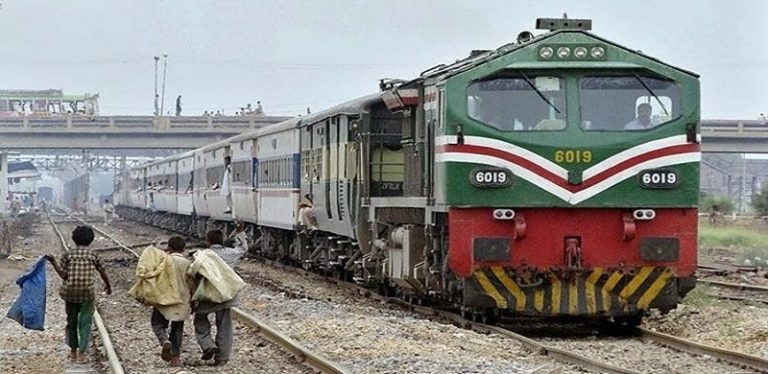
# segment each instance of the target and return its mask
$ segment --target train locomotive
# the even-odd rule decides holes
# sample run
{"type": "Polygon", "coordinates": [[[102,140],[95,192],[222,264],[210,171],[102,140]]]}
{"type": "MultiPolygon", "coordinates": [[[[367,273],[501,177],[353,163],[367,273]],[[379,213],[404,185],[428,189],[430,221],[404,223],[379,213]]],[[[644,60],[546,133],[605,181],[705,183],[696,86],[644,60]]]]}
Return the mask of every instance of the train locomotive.
{"type": "Polygon", "coordinates": [[[491,51],[473,51],[469,57],[428,69],[411,81],[381,80],[379,92],[318,112],[226,139],[197,150],[131,169],[122,176],[116,195],[119,214],[199,236],[209,224],[228,225],[244,222],[259,254],[360,282],[414,301],[452,305],[468,315],[484,319],[507,314],[538,317],[577,316],[608,318],[635,325],[649,309],[672,310],[695,284],[699,166],[699,76],[592,34],[590,19],[538,19],[537,27],[548,31],[537,36],[523,31],[514,42],[491,51]],[[224,157],[231,159],[231,213],[219,187],[224,171],[224,157]],[[310,207],[316,221],[309,230],[299,223],[300,203],[310,207]]]}

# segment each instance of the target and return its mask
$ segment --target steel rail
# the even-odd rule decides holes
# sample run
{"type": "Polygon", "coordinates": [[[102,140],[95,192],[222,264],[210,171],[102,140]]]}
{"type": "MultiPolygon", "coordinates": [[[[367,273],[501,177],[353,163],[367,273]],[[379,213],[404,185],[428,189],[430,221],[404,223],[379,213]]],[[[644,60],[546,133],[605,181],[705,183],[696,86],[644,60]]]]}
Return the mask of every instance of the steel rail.
{"type": "MultiPolygon", "coordinates": [[[[158,242],[147,242],[135,244],[133,244],[127,247],[133,248],[137,248],[146,247],[150,245],[163,245],[167,244],[167,241],[162,241],[158,242]]],[[[120,246],[112,246],[108,247],[92,248],[93,251],[101,252],[102,251],[106,251],[123,250],[125,249],[120,246]]]]}
{"type": "Polygon", "coordinates": [[[644,337],[648,338],[659,344],[683,351],[701,355],[707,355],[729,363],[752,368],[762,372],[768,372],[768,360],[755,356],[698,343],[670,335],[650,330],[639,326],[638,329],[644,337]]]}
{"type": "Polygon", "coordinates": [[[732,295],[728,295],[713,293],[707,293],[707,296],[720,299],[726,300],[743,302],[748,303],[759,303],[768,304],[768,299],[754,298],[749,297],[732,295]]]}
{"type": "MultiPolygon", "coordinates": [[[[94,308],[93,316],[102,345],[108,359],[109,366],[111,370],[112,374],[123,374],[125,373],[119,358],[112,343],[109,333],[99,312],[98,308],[94,308]]],[[[45,213],[58,236],[61,242],[62,246],[66,251],[70,250],[69,245],[65,237],[46,209],[45,213]]]]}
{"type": "MultiPolygon", "coordinates": [[[[455,313],[429,307],[410,304],[400,299],[381,295],[371,290],[358,285],[312,273],[305,270],[284,265],[264,258],[264,260],[268,265],[299,274],[307,275],[323,279],[340,287],[357,292],[365,297],[403,307],[413,312],[429,317],[439,317],[447,319],[467,329],[483,333],[495,333],[518,341],[531,352],[550,357],[557,361],[578,366],[584,369],[605,374],[639,374],[639,372],[623,368],[586,357],[577,353],[568,351],[548,345],[501,327],[484,324],[466,319],[455,313]]],[[[255,278],[260,282],[267,284],[273,287],[282,287],[262,278],[255,278]]],[[[280,291],[293,291],[287,289],[283,289],[280,291]]]]}
{"type": "Polygon", "coordinates": [[[706,273],[713,273],[717,274],[722,273],[753,273],[758,271],[758,267],[753,265],[730,264],[718,263],[699,263],[697,267],[698,271],[706,273]]]}
{"type": "Polygon", "coordinates": [[[232,308],[232,312],[236,318],[255,329],[258,333],[293,353],[299,362],[323,373],[334,374],[344,374],[350,372],[329,360],[323,356],[313,352],[298,342],[281,333],[276,329],[264,322],[244,312],[238,308],[232,308]]]}
{"type": "MultiPolygon", "coordinates": [[[[246,313],[238,308],[231,308],[235,318],[252,327],[261,335],[267,339],[274,342],[293,354],[296,358],[298,362],[306,365],[325,374],[345,374],[350,372],[321,355],[315,353],[271,326],[253,316],[246,313]]],[[[128,251],[133,254],[136,258],[140,257],[137,253],[111,235],[97,227],[90,225],[93,229],[114,242],[123,249],[128,251]]],[[[79,220],[76,216],[71,218],[79,220]]]]}
{"type": "Polygon", "coordinates": [[[109,239],[117,244],[121,249],[126,251],[138,258],[141,256],[130,247],[124,244],[116,239],[111,235],[96,226],[81,219],[67,214],[72,218],[82,223],[90,226],[94,230],[103,236],[109,239]]]}
{"type": "Polygon", "coordinates": [[[753,285],[733,283],[726,282],[713,280],[708,280],[700,279],[696,281],[699,283],[720,287],[739,290],[748,291],[764,292],[768,292],[768,287],[764,286],[753,285]]]}

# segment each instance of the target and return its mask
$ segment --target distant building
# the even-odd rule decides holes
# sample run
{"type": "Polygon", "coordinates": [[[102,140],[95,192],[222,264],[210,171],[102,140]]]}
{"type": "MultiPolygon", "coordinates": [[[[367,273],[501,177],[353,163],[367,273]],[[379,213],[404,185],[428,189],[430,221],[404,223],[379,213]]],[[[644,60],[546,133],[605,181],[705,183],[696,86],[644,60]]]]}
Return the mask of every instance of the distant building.
{"type": "Polygon", "coordinates": [[[760,191],[761,184],[768,180],[768,160],[754,159],[745,159],[739,154],[710,153],[703,154],[700,179],[700,191],[707,194],[730,197],[739,208],[743,211],[749,207],[753,196],[760,191]]]}

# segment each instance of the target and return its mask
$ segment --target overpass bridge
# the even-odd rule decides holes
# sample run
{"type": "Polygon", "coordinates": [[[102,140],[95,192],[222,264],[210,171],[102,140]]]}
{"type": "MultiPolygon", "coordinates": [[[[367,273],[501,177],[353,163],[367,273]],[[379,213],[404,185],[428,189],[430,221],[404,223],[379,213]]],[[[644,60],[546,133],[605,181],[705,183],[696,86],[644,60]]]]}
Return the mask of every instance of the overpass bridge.
{"type": "MultiPolygon", "coordinates": [[[[0,150],[13,151],[25,154],[74,154],[87,150],[93,154],[120,156],[145,156],[156,157],[200,147],[224,138],[286,120],[291,117],[267,116],[185,116],[181,117],[153,116],[53,116],[43,117],[0,117],[0,150]]],[[[756,120],[701,120],[702,152],[713,153],[768,153],[768,122],[756,120]]]]}
{"type": "Polygon", "coordinates": [[[768,153],[768,121],[754,120],[702,120],[700,123],[700,130],[702,138],[702,151],[706,153],[768,153]]]}
{"type": "Polygon", "coordinates": [[[29,154],[73,153],[86,149],[90,151],[102,150],[104,154],[131,156],[158,156],[183,150],[194,149],[231,136],[287,120],[292,117],[276,116],[183,116],[177,117],[153,116],[26,116],[24,117],[0,117],[0,149],[29,154]],[[124,152],[124,150],[134,150],[134,152],[124,152]],[[116,154],[115,150],[123,151],[116,154]]]}

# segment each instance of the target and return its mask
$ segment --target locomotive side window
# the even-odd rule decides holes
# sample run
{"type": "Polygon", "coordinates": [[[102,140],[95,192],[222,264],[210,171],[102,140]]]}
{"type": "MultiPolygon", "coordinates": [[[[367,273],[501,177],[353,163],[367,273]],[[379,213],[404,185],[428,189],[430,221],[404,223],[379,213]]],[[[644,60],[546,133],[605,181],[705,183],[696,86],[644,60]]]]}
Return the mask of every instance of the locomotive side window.
{"type": "Polygon", "coordinates": [[[589,76],[580,78],[579,87],[582,121],[582,126],[585,130],[630,131],[640,131],[652,129],[680,117],[680,95],[679,88],[674,82],[653,77],[639,75],[635,73],[629,73],[618,76],[589,76]]]}
{"type": "Polygon", "coordinates": [[[497,78],[475,82],[468,87],[467,94],[468,113],[471,118],[502,131],[546,131],[563,130],[566,126],[565,80],[559,77],[527,75],[526,76],[497,78]]]}

